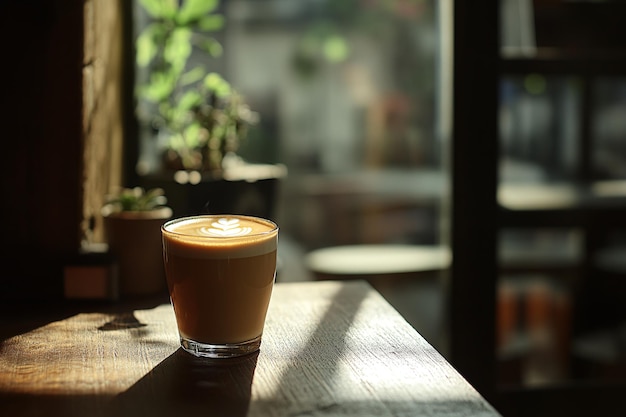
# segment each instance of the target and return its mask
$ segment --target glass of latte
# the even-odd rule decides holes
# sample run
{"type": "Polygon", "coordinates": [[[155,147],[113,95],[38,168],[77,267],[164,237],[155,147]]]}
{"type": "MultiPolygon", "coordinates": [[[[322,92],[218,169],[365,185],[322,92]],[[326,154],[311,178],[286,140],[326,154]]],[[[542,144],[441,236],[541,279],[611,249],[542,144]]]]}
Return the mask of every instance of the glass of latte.
{"type": "Polygon", "coordinates": [[[216,358],[241,356],[258,350],[259,348],[276,273],[276,257],[278,237],[278,226],[271,221],[255,217],[236,215],[200,215],[175,219],[167,222],[162,227],[163,249],[166,280],[177,323],[182,349],[196,356],[216,358]]]}

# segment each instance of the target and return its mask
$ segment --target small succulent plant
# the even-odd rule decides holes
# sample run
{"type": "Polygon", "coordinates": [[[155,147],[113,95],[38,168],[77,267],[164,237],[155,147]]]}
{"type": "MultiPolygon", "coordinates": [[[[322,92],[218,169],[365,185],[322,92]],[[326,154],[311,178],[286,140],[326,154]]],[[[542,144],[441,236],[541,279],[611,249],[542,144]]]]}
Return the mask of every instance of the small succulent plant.
{"type": "Polygon", "coordinates": [[[162,188],[153,188],[146,191],[144,188],[138,187],[132,188],[123,188],[116,194],[109,196],[106,204],[112,212],[133,211],[148,211],[160,208],[166,205],[167,201],[162,188]]]}

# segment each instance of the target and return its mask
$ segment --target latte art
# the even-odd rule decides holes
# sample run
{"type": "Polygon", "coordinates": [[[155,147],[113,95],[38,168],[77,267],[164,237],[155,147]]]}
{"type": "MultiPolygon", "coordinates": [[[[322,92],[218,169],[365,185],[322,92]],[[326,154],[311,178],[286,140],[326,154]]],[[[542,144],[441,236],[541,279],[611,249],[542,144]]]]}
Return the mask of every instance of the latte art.
{"type": "Polygon", "coordinates": [[[252,227],[241,227],[238,219],[233,219],[221,218],[216,222],[211,223],[211,227],[201,227],[200,232],[205,235],[226,237],[243,236],[247,235],[252,232],[252,227]]]}
{"type": "Polygon", "coordinates": [[[195,258],[220,258],[226,256],[233,258],[246,257],[260,255],[276,250],[278,226],[272,221],[246,216],[222,214],[217,216],[205,215],[185,217],[173,220],[163,225],[163,233],[167,239],[163,242],[169,246],[168,253],[176,253],[180,256],[195,258]]]}

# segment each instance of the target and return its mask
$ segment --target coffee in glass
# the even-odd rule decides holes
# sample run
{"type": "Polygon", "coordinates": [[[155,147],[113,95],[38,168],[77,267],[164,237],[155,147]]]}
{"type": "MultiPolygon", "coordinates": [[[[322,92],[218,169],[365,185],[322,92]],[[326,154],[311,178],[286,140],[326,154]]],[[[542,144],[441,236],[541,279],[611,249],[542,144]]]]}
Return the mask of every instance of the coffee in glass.
{"type": "Polygon", "coordinates": [[[253,352],[259,349],[267,311],[275,279],[278,226],[271,221],[255,217],[236,215],[200,215],[171,220],[162,226],[164,260],[166,279],[183,349],[197,356],[214,357],[233,357],[253,352]]]}

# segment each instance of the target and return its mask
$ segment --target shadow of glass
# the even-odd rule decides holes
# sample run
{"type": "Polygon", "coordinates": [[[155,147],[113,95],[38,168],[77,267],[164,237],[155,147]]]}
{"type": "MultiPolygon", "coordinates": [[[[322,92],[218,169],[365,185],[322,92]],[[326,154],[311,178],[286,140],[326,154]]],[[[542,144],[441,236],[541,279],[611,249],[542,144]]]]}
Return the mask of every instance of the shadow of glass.
{"type": "Polygon", "coordinates": [[[113,317],[114,318],[98,328],[98,330],[103,331],[110,331],[119,330],[134,329],[144,327],[148,325],[141,323],[135,316],[133,311],[129,313],[125,313],[119,314],[113,317]]]}
{"type": "Polygon", "coordinates": [[[116,330],[140,328],[145,326],[134,317],[134,311],[139,310],[145,310],[155,308],[165,303],[169,304],[169,295],[157,294],[147,296],[142,296],[116,302],[111,302],[107,300],[64,300],[56,302],[26,302],[22,303],[8,302],[0,306],[0,342],[5,341],[13,337],[30,332],[54,322],[61,321],[83,313],[98,313],[117,316],[98,330],[116,330]]]}
{"type": "MultiPolygon", "coordinates": [[[[107,415],[126,416],[149,412],[153,417],[177,415],[188,413],[237,417],[247,415],[251,406],[252,383],[256,368],[259,352],[239,358],[225,359],[198,358],[178,349],[127,390],[112,399],[107,415]]],[[[300,396],[299,392],[303,386],[311,390],[309,399],[316,398],[315,405],[321,410],[333,403],[334,378],[346,348],[346,338],[362,303],[369,291],[369,287],[349,286],[337,292],[301,351],[297,355],[292,366],[288,367],[278,378],[277,397],[255,405],[254,411],[287,407],[300,396]],[[325,382],[318,384],[312,384],[302,379],[314,375],[316,380],[325,382]]]]}
{"type": "Polygon", "coordinates": [[[114,398],[111,403],[111,408],[107,414],[118,416],[134,416],[149,413],[151,417],[181,415],[198,415],[243,416],[247,415],[251,397],[251,386],[257,362],[258,352],[240,358],[220,359],[197,358],[179,349],[178,349],[127,390],[114,398]]]}

